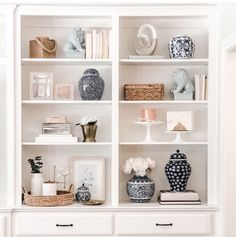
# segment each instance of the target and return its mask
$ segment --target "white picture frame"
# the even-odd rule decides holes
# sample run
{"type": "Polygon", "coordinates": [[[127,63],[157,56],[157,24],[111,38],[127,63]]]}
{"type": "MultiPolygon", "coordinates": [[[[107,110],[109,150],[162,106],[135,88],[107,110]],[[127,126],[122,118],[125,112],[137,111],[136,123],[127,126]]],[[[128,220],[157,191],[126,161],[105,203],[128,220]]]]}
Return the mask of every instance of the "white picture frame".
{"type": "Polygon", "coordinates": [[[74,185],[75,193],[78,188],[84,183],[85,186],[88,187],[91,194],[91,199],[104,200],[105,200],[105,158],[103,157],[73,157],[72,160],[72,181],[74,185]]]}
{"type": "Polygon", "coordinates": [[[53,100],[53,73],[49,72],[30,72],[30,99],[33,100],[53,100]]]}
{"type": "Polygon", "coordinates": [[[179,130],[175,128],[178,126],[186,129],[181,130],[181,128],[179,131],[192,131],[194,128],[194,112],[192,111],[168,111],[167,114],[167,131],[177,131],[179,130]]]}
{"type": "Polygon", "coordinates": [[[57,83],[56,85],[55,83],[54,94],[54,99],[57,100],[74,100],[74,85],[69,83],[57,83]]]}

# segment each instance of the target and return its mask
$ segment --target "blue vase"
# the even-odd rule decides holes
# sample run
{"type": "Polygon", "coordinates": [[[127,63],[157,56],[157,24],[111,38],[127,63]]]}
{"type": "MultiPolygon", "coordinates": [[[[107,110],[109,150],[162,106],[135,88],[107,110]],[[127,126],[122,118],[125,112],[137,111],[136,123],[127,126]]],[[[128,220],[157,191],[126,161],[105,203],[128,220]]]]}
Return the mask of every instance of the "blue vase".
{"type": "Polygon", "coordinates": [[[191,167],[189,163],[187,162],[186,155],[177,150],[177,153],[172,154],[170,157],[170,159],[165,168],[165,172],[169,182],[170,186],[170,190],[176,192],[182,192],[186,191],[186,188],[189,177],[191,173],[191,167]]]}
{"type": "Polygon", "coordinates": [[[127,193],[131,201],[135,203],[145,203],[150,201],[153,196],[155,189],[155,185],[152,179],[151,179],[145,175],[144,177],[135,175],[132,179],[128,181],[126,188],[127,189],[127,193]]]}
{"type": "Polygon", "coordinates": [[[79,90],[82,100],[101,100],[103,93],[105,85],[104,80],[100,77],[99,72],[95,69],[87,69],[79,81],[79,90]]]}

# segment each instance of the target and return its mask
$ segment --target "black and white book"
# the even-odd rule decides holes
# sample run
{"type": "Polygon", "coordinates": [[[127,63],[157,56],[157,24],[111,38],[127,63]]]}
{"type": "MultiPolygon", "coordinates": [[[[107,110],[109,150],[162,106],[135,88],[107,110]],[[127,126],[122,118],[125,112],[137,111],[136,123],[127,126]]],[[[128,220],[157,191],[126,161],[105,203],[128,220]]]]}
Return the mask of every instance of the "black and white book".
{"type": "Polygon", "coordinates": [[[176,192],[164,190],[161,190],[160,193],[160,200],[163,201],[198,201],[199,199],[199,195],[196,191],[192,190],[188,190],[184,192],[176,192]]]}

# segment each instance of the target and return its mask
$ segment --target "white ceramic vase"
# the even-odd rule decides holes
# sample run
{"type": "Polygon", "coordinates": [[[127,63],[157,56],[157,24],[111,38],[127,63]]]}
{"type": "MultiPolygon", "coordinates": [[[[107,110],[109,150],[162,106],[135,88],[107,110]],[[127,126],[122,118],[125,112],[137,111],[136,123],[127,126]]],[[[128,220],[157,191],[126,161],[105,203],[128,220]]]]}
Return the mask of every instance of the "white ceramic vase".
{"type": "Polygon", "coordinates": [[[43,173],[32,173],[31,182],[31,195],[37,196],[41,196],[42,194],[42,185],[44,181],[42,174],[43,173]]]}

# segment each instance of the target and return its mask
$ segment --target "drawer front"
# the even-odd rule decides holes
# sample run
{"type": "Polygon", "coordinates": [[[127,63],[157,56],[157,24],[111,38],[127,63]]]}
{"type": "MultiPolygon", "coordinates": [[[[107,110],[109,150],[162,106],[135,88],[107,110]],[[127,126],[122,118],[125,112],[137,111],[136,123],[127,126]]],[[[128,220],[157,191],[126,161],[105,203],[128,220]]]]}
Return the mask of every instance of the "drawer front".
{"type": "Polygon", "coordinates": [[[0,216],[0,236],[6,236],[6,216],[0,216]]]}
{"type": "Polygon", "coordinates": [[[212,231],[212,214],[172,214],[174,215],[166,214],[155,215],[147,214],[133,215],[125,214],[117,215],[116,231],[118,235],[168,235],[174,234],[191,235],[189,234],[197,235],[210,234],[212,231]]]}
{"type": "Polygon", "coordinates": [[[87,214],[65,213],[61,214],[55,213],[47,213],[49,214],[41,213],[37,214],[20,214],[16,216],[16,235],[21,236],[32,236],[39,235],[46,236],[55,235],[59,236],[64,235],[74,236],[81,235],[113,235],[113,219],[112,215],[106,214],[87,214]]]}

